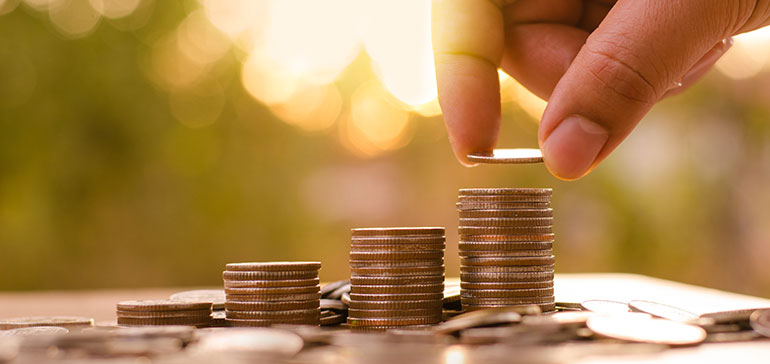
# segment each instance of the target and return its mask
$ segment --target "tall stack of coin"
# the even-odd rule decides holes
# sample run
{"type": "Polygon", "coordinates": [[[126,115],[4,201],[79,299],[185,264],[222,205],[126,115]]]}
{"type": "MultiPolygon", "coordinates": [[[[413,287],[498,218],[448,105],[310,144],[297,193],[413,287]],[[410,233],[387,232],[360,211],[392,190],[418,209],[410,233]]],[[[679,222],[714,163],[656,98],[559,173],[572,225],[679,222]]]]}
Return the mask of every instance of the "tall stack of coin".
{"type": "Polygon", "coordinates": [[[372,228],[352,229],[352,238],[350,256],[351,277],[348,324],[352,329],[367,330],[380,330],[397,327],[435,324],[441,322],[443,293],[444,269],[445,229],[437,227],[416,227],[414,228],[372,228]]]}
{"type": "Polygon", "coordinates": [[[552,190],[547,188],[476,188],[460,190],[457,206],[459,211],[459,248],[461,259],[461,302],[465,310],[499,307],[506,307],[536,304],[544,311],[553,311],[555,307],[553,284],[555,258],[552,250],[554,235],[552,231],[553,213],[550,204],[552,190]]]}
{"type": "Polygon", "coordinates": [[[132,326],[173,325],[186,325],[202,327],[211,325],[212,321],[212,303],[205,301],[193,302],[195,301],[184,302],[169,300],[140,300],[136,301],[122,301],[117,304],[117,325],[132,326]]]}
{"type": "Polygon", "coordinates": [[[273,324],[296,324],[319,325],[320,313],[320,287],[318,273],[321,266],[321,262],[253,262],[251,263],[235,263],[227,264],[223,276],[226,299],[225,303],[226,319],[229,326],[269,326],[273,324]]]}

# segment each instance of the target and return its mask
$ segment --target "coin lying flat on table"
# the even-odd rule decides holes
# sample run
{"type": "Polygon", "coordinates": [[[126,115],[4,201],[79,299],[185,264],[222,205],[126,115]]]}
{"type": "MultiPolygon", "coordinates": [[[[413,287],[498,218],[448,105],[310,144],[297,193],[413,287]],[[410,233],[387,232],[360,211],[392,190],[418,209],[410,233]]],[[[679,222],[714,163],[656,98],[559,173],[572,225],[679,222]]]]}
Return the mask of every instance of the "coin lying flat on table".
{"type": "Polygon", "coordinates": [[[456,316],[438,326],[434,332],[442,334],[451,334],[468,328],[517,323],[521,320],[521,316],[516,309],[510,308],[499,308],[480,311],[475,311],[466,313],[456,316]]]}
{"type": "Polygon", "coordinates": [[[13,329],[26,327],[45,326],[52,326],[63,327],[69,329],[80,329],[94,326],[94,322],[93,318],[62,316],[37,316],[33,317],[24,317],[5,319],[0,320],[0,330],[13,329]]]}
{"type": "Polygon", "coordinates": [[[759,310],[753,312],[750,317],[750,324],[753,329],[758,333],[767,337],[770,337],[770,309],[765,309],[759,310]]]}
{"type": "Polygon", "coordinates": [[[220,289],[213,289],[211,290],[208,289],[204,290],[194,290],[179,292],[171,295],[170,299],[175,301],[196,302],[204,302],[208,301],[213,303],[212,308],[216,310],[224,309],[225,295],[224,291],[220,289]]]}
{"type": "Polygon", "coordinates": [[[736,323],[745,325],[749,322],[751,314],[755,311],[762,309],[769,309],[767,308],[750,308],[748,309],[741,309],[737,310],[723,311],[707,313],[700,315],[701,318],[706,318],[713,319],[717,324],[732,323],[736,323]]]}
{"type": "Polygon", "coordinates": [[[478,163],[499,164],[518,164],[539,163],[543,163],[543,156],[540,149],[530,148],[510,148],[508,149],[495,149],[490,152],[481,152],[471,153],[467,155],[469,161],[478,163]]]}
{"type": "Polygon", "coordinates": [[[606,314],[626,313],[630,311],[627,303],[620,302],[616,301],[606,300],[589,300],[581,303],[581,308],[589,311],[606,314]]]}
{"type": "Polygon", "coordinates": [[[586,323],[589,329],[599,335],[622,340],[638,342],[672,345],[694,345],[703,342],[708,334],[700,327],[670,320],[650,318],[641,318],[629,315],[600,315],[589,318],[586,323]]]}
{"type": "Polygon", "coordinates": [[[685,322],[696,320],[699,316],[695,314],[676,307],[655,302],[640,300],[633,300],[628,303],[628,307],[635,312],[642,312],[647,313],[655,317],[676,321],[685,322]]]}

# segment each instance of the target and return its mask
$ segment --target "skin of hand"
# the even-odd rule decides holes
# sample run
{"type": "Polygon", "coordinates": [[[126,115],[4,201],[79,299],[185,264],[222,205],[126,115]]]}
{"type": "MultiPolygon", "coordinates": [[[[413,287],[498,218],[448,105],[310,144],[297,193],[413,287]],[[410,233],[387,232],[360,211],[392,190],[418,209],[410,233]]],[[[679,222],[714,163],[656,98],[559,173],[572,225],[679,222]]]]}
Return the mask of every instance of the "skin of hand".
{"type": "Polygon", "coordinates": [[[467,153],[493,150],[499,131],[501,108],[498,68],[515,78],[525,87],[548,102],[539,127],[538,138],[547,168],[554,176],[567,180],[577,179],[588,173],[621,143],[656,102],[666,96],[680,92],[695,82],[730,48],[732,36],[770,25],[770,0],[432,0],[432,32],[439,98],[453,149],[460,162],[468,166],[467,153]]]}

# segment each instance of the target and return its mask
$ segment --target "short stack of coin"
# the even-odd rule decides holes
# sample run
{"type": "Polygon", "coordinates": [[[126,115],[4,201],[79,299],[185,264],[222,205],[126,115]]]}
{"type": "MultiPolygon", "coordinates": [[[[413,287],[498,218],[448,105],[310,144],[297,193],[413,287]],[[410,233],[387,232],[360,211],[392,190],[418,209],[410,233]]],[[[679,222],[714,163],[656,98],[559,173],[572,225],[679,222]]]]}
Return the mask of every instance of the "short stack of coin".
{"type": "Polygon", "coordinates": [[[275,324],[288,324],[319,325],[320,315],[320,287],[318,275],[321,262],[253,262],[251,263],[235,263],[227,264],[223,276],[226,299],[225,304],[226,320],[229,326],[248,326],[252,327],[269,326],[275,324]]]}
{"type": "Polygon", "coordinates": [[[445,229],[437,227],[416,227],[412,228],[372,228],[352,229],[350,257],[351,279],[348,324],[352,329],[363,330],[381,330],[409,326],[418,326],[435,324],[441,322],[444,272],[445,229]]]}
{"type": "Polygon", "coordinates": [[[547,188],[476,188],[460,190],[457,206],[459,211],[459,250],[461,258],[461,299],[464,310],[537,304],[543,312],[555,310],[553,282],[555,260],[552,249],[554,236],[552,231],[553,213],[550,204],[552,190],[547,188]]]}
{"type": "Polygon", "coordinates": [[[212,322],[212,303],[207,301],[193,302],[183,302],[171,300],[140,300],[136,301],[122,301],[117,304],[117,325],[128,326],[175,325],[187,325],[201,327],[210,326],[212,322]]]}

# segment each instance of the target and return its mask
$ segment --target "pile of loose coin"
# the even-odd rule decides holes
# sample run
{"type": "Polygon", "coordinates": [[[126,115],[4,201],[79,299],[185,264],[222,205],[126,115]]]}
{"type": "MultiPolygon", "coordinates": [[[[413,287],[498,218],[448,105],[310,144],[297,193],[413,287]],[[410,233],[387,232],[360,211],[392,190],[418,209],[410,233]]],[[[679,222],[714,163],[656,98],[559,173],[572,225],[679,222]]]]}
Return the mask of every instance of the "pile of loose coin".
{"type": "Polygon", "coordinates": [[[136,301],[122,301],[117,304],[117,325],[126,326],[177,325],[185,325],[201,327],[211,326],[212,322],[212,303],[203,301],[197,302],[183,302],[171,300],[140,300],[136,301]]]}
{"type": "Polygon", "coordinates": [[[461,298],[463,310],[536,304],[545,312],[555,310],[553,283],[554,270],[553,241],[553,212],[550,206],[552,190],[545,188],[476,188],[460,190],[457,206],[459,211],[459,248],[461,260],[461,298]]]}
{"type": "Polygon", "coordinates": [[[445,228],[419,227],[417,228],[381,228],[353,229],[350,254],[350,265],[351,271],[348,318],[347,322],[352,329],[367,330],[380,330],[397,327],[427,325],[439,323],[442,318],[442,309],[444,270],[445,228]]]}
{"type": "Polygon", "coordinates": [[[320,262],[255,262],[253,263],[237,263],[227,264],[223,276],[226,298],[225,305],[226,319],[228,326],[269,326],[273,324],[294,324],[319,325],[320,313],[320,289],[318,273],[321,266],[320,262]]]}

